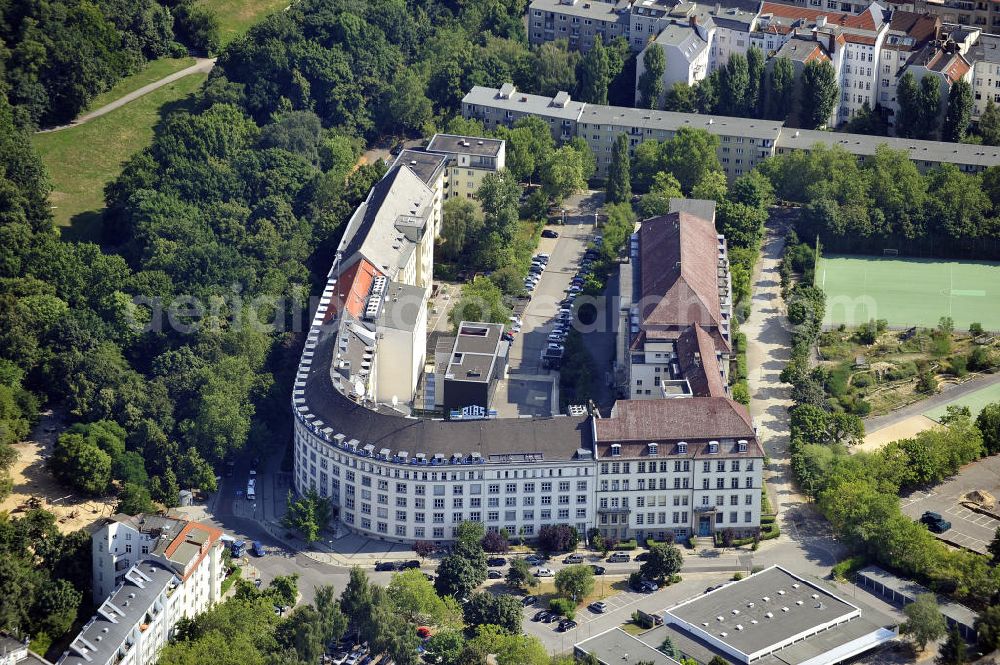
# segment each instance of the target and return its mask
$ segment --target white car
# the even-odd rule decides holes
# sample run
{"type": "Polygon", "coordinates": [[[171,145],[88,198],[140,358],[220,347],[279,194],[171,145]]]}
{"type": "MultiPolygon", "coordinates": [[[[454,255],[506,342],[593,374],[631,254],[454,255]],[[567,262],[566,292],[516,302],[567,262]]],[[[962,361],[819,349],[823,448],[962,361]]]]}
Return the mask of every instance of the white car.
{"type": "Polygon", "coordinates": [[[554,577],[554,571],[549,568],[544,568],[540,567],[535,571],[534,576],[537,577],[554,577]]]}

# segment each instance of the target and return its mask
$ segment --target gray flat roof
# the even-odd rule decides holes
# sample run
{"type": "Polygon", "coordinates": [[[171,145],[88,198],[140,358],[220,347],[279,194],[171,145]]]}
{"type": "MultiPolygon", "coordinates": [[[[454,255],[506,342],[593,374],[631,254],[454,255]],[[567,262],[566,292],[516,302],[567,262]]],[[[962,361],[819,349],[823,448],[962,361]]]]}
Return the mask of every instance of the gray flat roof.
{"type": "Polygon", "coordinates": [[[704,114],[694,114],[602,105],[586,105],[578,122],[605,125],[615,125],[673,131],[686,127],[705,129],[715,135],[737,136],[753,138],[777,139],[783,124],[778,121],[761,120],[704,114]]]}
{"type": "Polygon", "coordinates": [[[401,283],[393,281],[388,284],[379,317],[378,324],[384,327],[412,332],[420,321],[420,315],[424,310],[423,305],[428,294],[425,288],[401,283]]]}
{"type": "Polygon", "coordinates": [[[781,132],[776,144],[777,148],[810,149],[818,143],[828,146],[840,146],[857,155],[867,156],[874,155],[877,147],[883,143],[893,149],[905,151],[911,160],[941,163],[955,163],[987,167],[1000,164],[1000,147],[865,135],[823,131],[788,128],[781,132]]]}
{"type": "Polygon", "coordinates": [[[457,380],[487,383],[492,379],[494,364],[498,355],[503,331],[503,324],[461,321],[448,366],[446,378],[457,380]]]}
{"type": "Polygon", "coordinates": [[[781,643],[820,628],[860,616],[860,609],[824,589],[777,566],[773,566],[741,580],[671,608],[666,611],[666,622],[672,622],[671,617],[680,620],[682,628],[696,633],[701,632],[748,656],[773,648],[781,643]]]}
{"type": "Polygon", "coordinates": [[[509,97],[500,97],[499,89],[476,86],[463,98],[463,104],[474,104],[524,113],[528,113],[566,120],[577,120],[584,107],[584,103],[570,100],[565,106],[558,106],[554,104],[552,97],[523,93],[515,90],[509,97]]]}
{"type": "Polygon", "coordinates": [[[152,606],[156,598],[167,589],[169,585],[177,579],[173,570],[156,561],[142,560],[126,573],[125,582],[104,602],[99,610],[73,641],[69,649],[57,662],[61,665],[87,665],[93,661],[104,662],[110,659],[123,644],[127,636],[145,616],[152,606]],[[117,621],[110,621],[104,613],[114,615],[117,621]],[[87,657],[77,654],[81,651],[87,653],[87,657]]]}
{"type": "MultiPolygon", "coordinates": [[[[858,572],[859,576],[882,585],[911,602],[919,595],[933,592],[921,585],[913,581],[900,578],[876,566],[867,566],[858,572]]],[[[940,596],[938,598],[940,611],[947,617],[966,626],[974,626],[977,616],[973,610],[950,599],[940,596]]]]}
{"type": "Polygon", "coordinates": [[[398,164],[404,164],[408,167],[429,186],[443,170],[447,160],[446,156],[418,150],[405,149],[401,152],[391,166],[398,164]]]}
{"type": "Polygon", "coordinates": [[[604,665],[617,665],[621,663],[634,663],[647,660],[655,665],[679,665],[679,663],[640,639],[629,634],[620,628],[616,627],[575,645],[574,649],[577,654],[592,654],[604,665]],[[623,659],[627,656],[628,660],[623,659]]]}
{"type": "Polygon", "coordinates": [[[716,214],[716,201],[712,200],[698,199],[672,198],[669,201],[669,213],[681,212],[685,212],[696,216],[702,219],[709,220],[714,222],[716,214]]]}
{"type": "Polygon", "coordinates": [[[558,0],[532,0],[529,6],[529,11],[538,10],[574,16],[586,17],[596,20],[617,21],[619,12],[624,11],[627,16],[628,3],[614,3],[597,0],[591,0],[587,2],[577,2],[573,4],[565,4],[558,0]]]}
{"type": "Polygon", "coordinates": [[[503,146],[503,140],[482,137],[445,134],[435,134],[425,149],[430,152],[480,155],[485,156],[497,156],[503,146]]]}

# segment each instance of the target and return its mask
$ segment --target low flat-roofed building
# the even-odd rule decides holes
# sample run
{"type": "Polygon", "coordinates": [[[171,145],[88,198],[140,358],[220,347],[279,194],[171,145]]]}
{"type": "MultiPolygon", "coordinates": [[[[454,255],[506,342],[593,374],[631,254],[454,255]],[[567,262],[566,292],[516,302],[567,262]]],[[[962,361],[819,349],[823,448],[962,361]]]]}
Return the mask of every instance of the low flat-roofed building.
{"type": "Polygon", "coordinates": [[[503,339],[503,324],[461,321],[445,370],[443,385],[443,403],[445,414],[453,418],[484,417],[490,414],[489,405],[499,379],[503,378],[506,370],[509,342],[503,339]]]}
{"type": "MultiPolygon", "coordinates": [[[[876,566],[868,566],[857,572],[857,580],[860,585],[876,593],[901,606],[914,602],[919,595],[933,592],[916,582],[898,577],[876,566]]],[[[973,610],[950,599],[938,596],[939,608],[949,626],[956,626],[964,638],[974,641],[977,637],[976,624],[977,615],[973,610]]]]}
{"type": "Polygon", "coordinates": [[[595,657],[601,665],[618,665],[622,663],[629,663],[648,662],[654,665],[680,665],[677,661],[637,637],[631,635],[620,628],[616,627],[573,646],[575,656],[583,658],[589,655],[595,657]]]}
{"type": "MultiPolygon", "coordinates": [[[[771,665],[835,665],[870,651],[898,637],[896,621],[856,600],[846,601],[824,584],[807,580],[779,566],[773,566],[738,581],[729,583],[665,610],[663,625],[634,637],[617,628],[576,644],[573,651],[578,655],[594,654],[603,665],[618,665],[626,649],[630,658],[634,652],[640,660],[652,657],[653,653],[643,648],[657,649],[668,636],[682,657],[705,665],[718,656],[731,663],[771,665]]],[[[657,664],[675,662],[661,654],[657,664]]]]}
{"type": "Polygon", "coordinates": [[[47,660],[30,650],[28,641],[21,641],[5,633],[0,633],[0,665],[51,665],[47,660]]]}

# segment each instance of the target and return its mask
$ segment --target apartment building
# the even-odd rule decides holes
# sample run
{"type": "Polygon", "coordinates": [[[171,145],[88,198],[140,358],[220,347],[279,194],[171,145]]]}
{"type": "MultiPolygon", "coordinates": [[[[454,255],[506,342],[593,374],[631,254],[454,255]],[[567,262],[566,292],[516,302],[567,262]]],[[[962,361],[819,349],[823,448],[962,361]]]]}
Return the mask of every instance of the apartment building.
{"type": "Polygon", "coordinates": [[[982,34],[970,50],[967,57],[969,61],[973,63],[973,71],[972,78],[974,97],[974,104],[973,117],[978,118],[984,110],[988,101],[992,101],[996,104],[1000,104],[1000,35],[982,34]]]}
{"type": "Polygon", "coordinates": [[[151,665],[156,662],[160,650],[172,638],[177,621],[187,616],[181,590],[183,582],[172,566],[156,560],[142,559],[124,573],[122,581],[107,598],[100,602],[97,612],[83,628],[57,662],[57,665],[151,665]]]}
{"type": "Polygon", "coordinates": [[[679,540],[692,535],[707,536],[729,529],[737,536],[752,534],[760,525],[763,452],[746,408],[726,397],[693,397],[686,399],[618,400],[607,418],[593,419],[595,456],[598,466],[597,527],[605,539],[663,539],[670,533],[679,540]]]}
{"type": "Polygon", "coordinates": [[[873,155],[879,145],[886,144],[892,149],[905,151],[920,170],[925,170],[944,163],[954,164],[965,172],[977,172],[1000,163],[1000,148],[997,147],[785,128],[782,122],[699,114],[688,114],[586,104],[572,101],[567,93],[559,93],[556,98],[518,93],[512,84],[505,84],[505,95],[499,89],[476,86],[463,98],[463,116],[481,120],[487,128],[510,124],[518,117],[533,114],[549,123],[557,140],[567,140],[575,136],[584,137],[597,159],[599,176],[606,175],[614,140],[621,132],[626,134],[632,147],[645,140],[667,140],[681,127],[701,128],[720,138],[719,157],[726,175],[731,179],[744,174],[767,157],[795,150],[808,150],[819,144],[830,146],[836,145],[861,158],[873,155]]]}
{"type": "Polygon", "coordinates": [[[586,53],[592,47],[596,37],[600,36],[605,45],[619,37],[629,39],[630,0],[620,0],[616,3],[603,0],[532,0],[528,8],[528,36],[530,44],[537,45],[562,39],[567,40],[569,48],[586,53]]]}
{"type": "Polygon", "coordinates": [[[30,641],[26,639],[21,641],[6,633],[0,633],[0,665],[51,665],[51,663],[29,649],[30,641]]]}
{"type": "MultiPolygon", "coordinates": [[[[660,47],[664,53],[666,66],[662,78],[663,88],[666,92],[676,83],[691,85],[704,79],[709,74],[710,56],[710,45],[714,42],[716,29],[711,19],[701,19],[696,15],[687,16],[687,12],[676,12],[677,16],[671,16],[672,12],[668,9],[665,14],[670,19],[656,21],[658,30],[636,59],[636,87],[635,104],[640,104],[641,96],[639,85],[645,73],[645,55],[649,48],[660,47]]],[[[655,0],[642,0],[639,4],[653,4],[655,0]]],[[[663,99],[657,101],[657,107],[662,106],[663,99]]],[[[634,36],[634,41],[639,39],[634,36]]]]}
{"type": "Polygon", "coordinates": [[[446,179],[443,184],[443,198],[463,197],[471,198],[476,194],[485,176],[505,168],[505,141],[489,138],[461,136],[444,134],[435,134],[425,148],[426,153],[444,155],[447,159],[446,179]]]}
{"type": "Polygon", "coordinates": [[[878,76],[879,81],[877,102],[890,128],[894,131],[895,125],[895,116],[898,111],[897,92],[898,82],[911,58],[929,42],[939,37],[942,24],[939,17],[902,10],[894,10],[889,24],[889,28],[879,53],[878,76]]]}
{"type": "Polygon", "coordinates": [[[222,560],[223,543],[221,530],[196,522],[167,516],[142,514],[135,516],[117,514],[106,520],[92,535],[93,594],[95,605],[112,595],[114,589],[124,583],[126,573],[142,560],[156,561],[173,570],[179,581],[180,588],[173,602],[182,616],[189,617],[204,611],[221,598],[221,585],[225,575],[222,560]]]}

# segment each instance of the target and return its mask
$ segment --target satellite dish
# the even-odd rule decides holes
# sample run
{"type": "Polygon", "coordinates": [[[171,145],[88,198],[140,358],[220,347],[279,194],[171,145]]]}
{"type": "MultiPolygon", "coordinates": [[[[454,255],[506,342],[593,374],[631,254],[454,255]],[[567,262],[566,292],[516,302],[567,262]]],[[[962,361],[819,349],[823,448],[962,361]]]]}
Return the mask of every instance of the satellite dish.
{"type": "Polygon", "coordinates": [[[355,382],[354,386],[354,390],[356,394],[360,396],[364,394],[364,385],[360,380],[355,382]]]}
{"type": "Polygon", "coordinates": [[[393,395],[392,400],[392,404],[394,407],[398,406],[398,397],[395,395],[393,395]]]}

